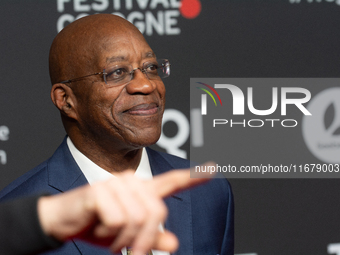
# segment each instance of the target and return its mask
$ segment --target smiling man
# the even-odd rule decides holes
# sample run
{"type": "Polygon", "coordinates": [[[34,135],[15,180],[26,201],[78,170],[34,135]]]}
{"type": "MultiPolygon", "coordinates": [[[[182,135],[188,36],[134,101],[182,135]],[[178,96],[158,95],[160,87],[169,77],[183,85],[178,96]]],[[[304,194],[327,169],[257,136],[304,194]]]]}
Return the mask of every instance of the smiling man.
{"type": "MultiPolygon", "coordinates": [[[[155,54],[136,27],[122,18],[109,14],[99,14],[81,18],[69,25],[58,34],[52,44],[50,52],[50,75],[52,83],[51,97],[53,102],[60,111],[67,136],[52,157],[11,184],[0,193],[1,201],[24,195],[42,192],[59,193],[88,183],[92,184],[100,180],[108,179],[114,175],[127,170],[135,170],[135,176],[150,179],[154,176],[174,169],[189,168],[189,161],[163,153],[157,152],[146,147],[155,143],[159,139],[165,102],[165,88],[161,78],[170,75],[170,64],[167,59],[157,60],[155,54]]],[[[163,227],[175,233],[180,242],[179,250],[173,254],[192,255],[216,254],[233,255],[233,199],[230,187],[226,179],[215,179],[207,184],[180,193],[165,200],[169,213],[163,227]]],[[[162,202],[155,199],[140,185],[131,178],[130,182],[115,185],[117,214],[115,216],[119,230],[114,237],[112,250],[126,252],[125,246],[143,247],[144,244],[153,248],[161,221],[165,218],[166,210],[162,202]]],[[[110,254],[108,249],[73,240],[52,254],[110,254]]],[[[153,255],[170,254],[153,250],[153,255]]]]}

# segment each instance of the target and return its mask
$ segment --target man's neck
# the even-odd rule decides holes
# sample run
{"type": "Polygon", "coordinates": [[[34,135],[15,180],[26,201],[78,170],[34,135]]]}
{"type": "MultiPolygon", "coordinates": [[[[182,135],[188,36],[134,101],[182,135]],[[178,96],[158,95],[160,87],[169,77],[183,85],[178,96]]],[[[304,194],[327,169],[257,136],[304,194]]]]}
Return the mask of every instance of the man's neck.
{"type": "Polygon", "coordinates": [[[100,167],[113,174],[116,173],[122,172],[126,170],[136,170],[140,162],[143,148],[132,149],[110,148],[110,150],[104,148],[95,143],[76,142],[78,141],[71,138],[71,140],[75,147],[83,154],[100,167]]]}

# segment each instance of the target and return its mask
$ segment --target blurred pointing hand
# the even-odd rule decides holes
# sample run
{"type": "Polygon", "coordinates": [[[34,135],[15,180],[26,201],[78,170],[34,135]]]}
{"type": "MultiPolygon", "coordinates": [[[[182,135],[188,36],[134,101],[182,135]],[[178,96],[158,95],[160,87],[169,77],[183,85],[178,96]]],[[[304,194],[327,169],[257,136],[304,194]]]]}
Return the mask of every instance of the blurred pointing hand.
{"type": "Polygon", "coordinates": [[[190,170],[174,170],[155,177],[151,180],[141,180],[134,176],[131,170],[118,175],[106,181],[98,182],[91,186],[87,185],[65,193],[53,196],[41,197],[38,202],[38,212],[42,228],[46,234],[63,241],[73,238],[78,238],[96,244],[107,246],[115,253],[125,246],[131,246],[135,255],[145,254],[148,250],[153,249],[174,252],[178,247],[178,241],[175,235],[168,231],[159,232],[159,224],[164,222],[167,216],[167,208],[162,199],[177,192],[205,182],[209,178],[190,178],[190,170]]]}

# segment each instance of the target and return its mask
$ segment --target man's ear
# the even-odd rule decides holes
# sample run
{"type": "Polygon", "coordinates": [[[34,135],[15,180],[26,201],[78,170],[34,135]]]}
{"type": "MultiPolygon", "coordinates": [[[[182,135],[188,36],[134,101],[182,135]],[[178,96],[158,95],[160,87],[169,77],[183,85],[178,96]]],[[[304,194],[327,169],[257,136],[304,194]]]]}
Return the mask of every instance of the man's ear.
{"type": "Polygon", "coordinates": [[[75,97],[72,90],[69,86],[68,86],[62,83],[57,83],[52,86],[51,93],[51,97],[52,101],[57,108],[59,109],[62,114],[68,117],[73,119],[77,119],[77,116],[75,108],[75,101],[74,103],[75,97]]]}

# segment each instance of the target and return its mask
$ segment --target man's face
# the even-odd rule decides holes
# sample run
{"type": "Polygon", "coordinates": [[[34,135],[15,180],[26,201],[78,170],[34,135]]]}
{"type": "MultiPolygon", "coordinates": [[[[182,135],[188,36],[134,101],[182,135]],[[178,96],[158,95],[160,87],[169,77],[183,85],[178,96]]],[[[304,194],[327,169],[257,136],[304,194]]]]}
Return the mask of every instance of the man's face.
{"type": "MultiPolygon", "coordinates": [[[[158,140],[161,130],[161,121],[164,110],[165,98],[165,88],[162,80],[149,80],[140,70],[136,70],[133,79],[126,84],[110,87],[105,83],[100,75],[94,76],[81,82],[77,82],[76,86],[73,90],[77,100],[75,107],[78,115],[79,128],[83,136],[87,139],[92,139],[106,146],[115,146],[116,149],[125,149],[136,148],[153,144],[158,140]]],[[[106,36],[105,40],[101,39],[94,47],[92,54],[96,54],[96,63],[93,64],[93,70],[88,70],[89,74],[102,71],[103,69],[107,70],[114,66],[121,64],[128,64],[134,68],[141,68],[144,63],[155,59],[154,53],[141,35],[134,31],[126,32],[121,31],[113,37],[106,36]]]]}

